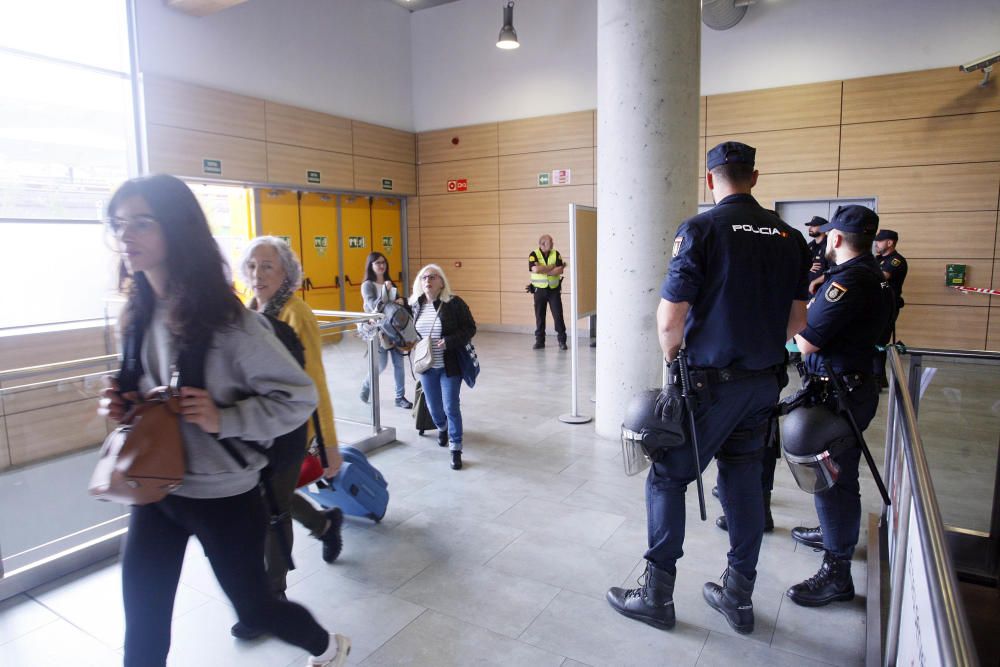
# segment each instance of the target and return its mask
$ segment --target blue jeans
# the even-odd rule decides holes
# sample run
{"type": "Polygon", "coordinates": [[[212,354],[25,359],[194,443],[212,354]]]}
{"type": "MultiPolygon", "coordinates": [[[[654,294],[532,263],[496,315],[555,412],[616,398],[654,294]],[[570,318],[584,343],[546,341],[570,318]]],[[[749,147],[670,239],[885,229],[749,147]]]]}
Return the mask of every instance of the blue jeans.
{"type": "MultiPolygon", "coordinates": [[[[765,426],[779,395],[777,380],[771,374],[715,385],[700,395],[695,410],[700,465],[703,472],[713,457],[718,457],[718,482],[719,498],[728,522],[730,546],[728,564],[749,579],[754,580],[763,533],[764,517],[761,477],[765,426]]],[[[646,484],[648,547],[645,558],[654,565],[673,574],[676,570],[676,561],[682,557],[685,532],[685,495],[688,485],[695,480],[695,466],[691,446],[685,446],[671,450],[651,467],[646,484]]]]}
{"type": "MultiPolygon", "coordinates": [[[[388,350],[379,346],[379,350],[378,354],[379,360],[379,375],[385,369],[388,364],[388,358],[391,353],[393,363],[395,387],[395,397],[398,399],[404,397],[405,389],[405,365],[403,355],[395,349],[388,350]]],[[[366,393],[370,391],[370,382],[367,376],[363,382],[362,390],[366,393]]]]}
{"type": "MultiPolygon", "coordinates": [[[[826,491],[815,494],[814,502],[823,532],[824,549],[839,558],[851,558],[859,538],[861,510],[859,479],[859,464],[862,453],[860,447],[854,446],[832,458],[841,469],[835,485],[826,491]]],[[[878,387],[875,379],[870,379],[864,384],[848,394],[848,405],[862,433],[874,417],[878,404],[878,387]]]]}
{"type": "Polygon", "coordinates": [[[447,429],[448,433],[450,451],[462,451],[462,440],[463,430],[462,417],[460,409],[460,391],[462,380],[460,375],[452,377],[447,376],[445,368],[430,368],[421,377],[421,382],[428,409],[432,419],[439,430],[443,431],[447,429]]]}

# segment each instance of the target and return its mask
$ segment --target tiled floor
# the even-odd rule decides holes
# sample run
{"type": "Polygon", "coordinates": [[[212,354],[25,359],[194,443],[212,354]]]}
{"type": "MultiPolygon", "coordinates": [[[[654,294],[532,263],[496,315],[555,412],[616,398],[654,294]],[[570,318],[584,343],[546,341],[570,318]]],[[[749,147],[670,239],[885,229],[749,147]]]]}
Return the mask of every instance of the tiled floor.
{"type": "MultiPolygon", "coordinates": [[[[729,665],[861,665],[865,638],[863,544],[853,571],[858,598],[821,609],[801,609],[785,599],[784,589],[817,571],[819,554],[794,546],[788,532],[795,525],[816,523],[811,497],[797,489],[784,464],[779,462],[773,507],[777,529],[764,539],[755,594],[756,632],[738,636],[700,597],[703,582],[717,579],[724,568],[728,537],[711,523],[719,508],[710,497],[710,523],[698,521],[696,494],[688,493],[688,533],[675,594],[679,624],[671,631],[661,631],[616,615],[602,598],[607,587],[632,583],[639,576],[646,539],[642,477],[624,476],[617,442],[596,438],[592,424],[574,426],[561,423],[556,416],[568,411],[569,355],[553,347],[533,353],[528,335],[484,333],[475,338],[484,369],[475,390],[463,389],[466,468],[455,473],[433,436],[418,437],[407,412],[393,407],[391,371],[382,375],[383,421],[398,428],[399,442],[374,453],[372,459],[390,481],[390,511],[380,524],[351,519],[345,527],[343,556],[332,566],[322,562],[318,543],[297,527],[290,597],[307,605],[326,626],[353,638],[352,665],[729,665]],[[555,390],[539,391],[540,379],[555,390]]],[[[123,629],[118,566],[113,562],[96,566],[0,604],[0,664],[13,667],[58,664],[111,666],[120,663],[123,629]]],[[[305,653],[271,638],[239,643],[228,635],[234,616],[195,541],[191,541],[175,609],[170,665],[292,666],[304,664],[305,653]]],[[[348,340],[327,350],[327,362],[338,415],[359,417],[365,414],[356,392],[363,362],[357,343],[348,340]]],[[[595,349],[581,347],[581,377],[593,377],[595,349]]],[[[877,495],[865,472],[865,511],[878,511],[877,495]]],[[[882,416],[870,430],[877,460],[881,460],[882,416]]],[[[583,411],[592,413],[592,380],[582,382],[583,411]]],[[[706,474],[706,488],[714,481],[714,467],[706,474]]]]}

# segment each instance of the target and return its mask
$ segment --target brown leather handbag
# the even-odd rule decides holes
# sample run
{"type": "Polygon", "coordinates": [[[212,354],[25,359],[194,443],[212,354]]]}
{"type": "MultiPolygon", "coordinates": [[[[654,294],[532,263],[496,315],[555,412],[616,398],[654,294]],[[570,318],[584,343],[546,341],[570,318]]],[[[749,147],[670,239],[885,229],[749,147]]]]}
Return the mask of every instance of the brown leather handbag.
{"type": "Polygon", "coordinates": [[[150,392],[145,399],[132,407],[119,426],[105,440],[100,451],[99,460],[89,484],[89,492],[98,499],[132,505],[143,505],[157,502],[181,485],[185,469],[185,457],[179,417],[179,399],[167,387],[160,387],[150,392]]]}

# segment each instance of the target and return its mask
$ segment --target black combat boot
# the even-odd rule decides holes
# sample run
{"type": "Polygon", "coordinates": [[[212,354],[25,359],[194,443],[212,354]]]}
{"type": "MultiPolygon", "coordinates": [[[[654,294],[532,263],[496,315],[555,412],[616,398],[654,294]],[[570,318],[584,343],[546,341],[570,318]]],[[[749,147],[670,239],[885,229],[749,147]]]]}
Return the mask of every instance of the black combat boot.
{"type": "Polygon", "coordinates": [[[813,607],[823,606],[835,601],[848,601],[854,599],[854,588],[851,573],[851,559],[836,558],[829,552],[824,552],[824,560],[817,574],[789,588],[786,594],[793,602],[802,606],[813,607]]]}
{"type": "Polygon", "coordinates": [[[729,566],[722,576],[723,586],[708,581],[703,587],[703,595],[707,603],[722,614],[733,629],[742,634],[747,634],[752,632],[754,628],[754,620],[753,607],[751,599],[754,585],[753,581],[747,579],[733,568],[729,566]]]}
{"type": "MultiPolygon", "coordinates": [[[[771,492],[765,492],[763,497],[764,499],[764,505],[765,519],[763,532],[768,533],[774,531],[774,523],[771,511],[771,492]]],[[[725,515],[717,517],[715,525],[724,531],[728,531],[728,524],[725,515]]]]}
{"type": "Polygon", "coordinates": [[[819,550],[823,550],[823,534],[821,525],[813,528],[801,527],[796,527],[792,529],[791,534],[793,540],[811,548],[819,550]]]}
{"type": "Polygon", "coordinates": [[[647,562],[646,570],[639,581],[641,587],[634,589],[623,589],[615,586],[607,591],[606,599],[614,609],[623,615],[662,629],[669,629],[675,626],[675,613],[672,597],[675,579],[675,575],[671,575],[666,571],[647,562]]]}

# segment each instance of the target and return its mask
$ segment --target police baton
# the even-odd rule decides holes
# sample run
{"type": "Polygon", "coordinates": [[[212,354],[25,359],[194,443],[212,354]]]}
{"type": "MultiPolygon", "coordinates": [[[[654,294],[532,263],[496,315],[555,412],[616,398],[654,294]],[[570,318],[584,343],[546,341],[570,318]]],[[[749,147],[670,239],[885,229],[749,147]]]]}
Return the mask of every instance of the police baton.
{"type": "Polygon", "coordinates": [[[700,513],[702,521],[707,521],[707,515],[701,469],[694,409],[694,398],[691,388],[691,384],[685,348],[681,348],[678,352],[678,362],[682,393],[689,422],[690,437],[695,465],[696,479],[700,513]]]}
{"type": "Polygon", "coordinates": [[[851,411],[848,406],[846,398],[847,392],[840,376],[834,373],[830,361],[824,361],[824,368],[830,383],[833,387],[838,410],[847,420],[856,439],[864,455],[884,502],[887,506],[891,504],[890,499],[885,486],[875,462],[851,411]]]}

